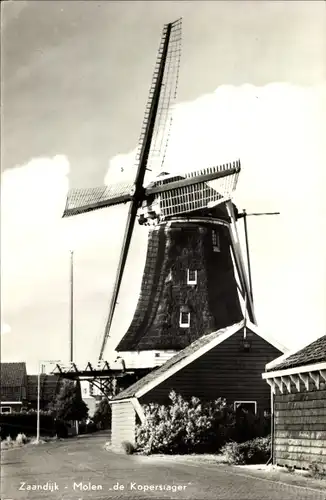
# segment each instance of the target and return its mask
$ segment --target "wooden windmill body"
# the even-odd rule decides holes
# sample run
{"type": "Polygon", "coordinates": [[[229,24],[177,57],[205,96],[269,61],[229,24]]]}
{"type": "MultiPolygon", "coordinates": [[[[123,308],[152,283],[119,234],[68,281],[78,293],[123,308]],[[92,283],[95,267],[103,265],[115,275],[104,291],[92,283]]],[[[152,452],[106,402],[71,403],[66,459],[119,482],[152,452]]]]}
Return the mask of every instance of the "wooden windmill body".
{"type": "Polygon", "coordinates": [[[149,227],[147,254],[140,294],[134,317],[128,330],[117,346],[116,350],[127,366],[146,367],[150,368],[161,364],[176,353],[204,335],[239,322],[243,316],[240,300],[242,295],[250,320],[255,323],[255,317],[236,227],[237,211],[231,200],[240,171],[240,160],[222,165],[202,168],[189,172],[186,167],[177,174],[159,175],[163,169],[166,148],[170,132],[172,103],[176,96],[181,45],[181,19],[164,27],[138,149],[135,182],[118,184],[97,189],[73,190],[69,193],[64,216],[70,216],[123,203],[129,203],[129,211],[113,293],[99,358],[103,359],[107,338],[114,335],[110,330],[126,262],[135,221],[149,227]],[[146,170],[152,170],[157,176],[153,182],[144,187],[146,170]]]}

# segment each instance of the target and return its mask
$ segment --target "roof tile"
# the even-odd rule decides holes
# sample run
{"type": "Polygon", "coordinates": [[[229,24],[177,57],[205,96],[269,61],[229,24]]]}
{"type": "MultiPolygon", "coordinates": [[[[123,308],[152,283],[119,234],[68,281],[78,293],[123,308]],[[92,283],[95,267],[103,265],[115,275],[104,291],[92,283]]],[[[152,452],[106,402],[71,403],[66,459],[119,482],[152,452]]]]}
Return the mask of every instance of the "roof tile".
{"type": "Polygon", "coordinates": [[[290,368],[312,364],[326,362],[326,335],[324,335],[307,346],[301,349],[287,358],[281,361],[277,364],[267,370],[268,371],[284,370],[290,368]]]}
{"type": "Polygon", "coordinates": [[[23,388],[26,388],[26,363],[22,362],[14,362],[10,363],[1,363],[0,370],[0,394],[1,400],[12,401],[19,401],[23,396],[23,388]]]}

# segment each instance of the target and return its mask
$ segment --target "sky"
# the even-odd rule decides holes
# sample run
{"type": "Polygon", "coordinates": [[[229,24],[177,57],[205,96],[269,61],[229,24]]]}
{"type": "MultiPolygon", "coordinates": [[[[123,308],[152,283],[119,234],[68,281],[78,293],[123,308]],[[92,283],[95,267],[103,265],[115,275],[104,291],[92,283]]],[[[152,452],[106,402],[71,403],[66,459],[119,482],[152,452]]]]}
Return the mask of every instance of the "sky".
{"type": "MultiPolygon", "coordinates": [[[[326,3],[321,1],[263,2],[183,1],[150,2],[8,1],[2,5],[1,158],[1,361],[26,361],[29,372],[36,372],[39,359],[69,361],[69,274],[70,250],[74,250],[74,342],[76,363],[97,359],[108,311],[128,206],[112,208],[68,219],[61,219],[68,187],[91,187],[133,178],[135,153],[163,24],[183,16],[183,42],[177,103],[165,169],[171,172],[199,168],[241,158],[242,169],[234,202],[249,212],[280,211],[280,216],[250,217],[248,223],[254,297],[259,327],[288,347],[297,347],[326,333],[326,232],[325,215],[326,105],[326,3]]],[[[147,229],[137,225],[135,231],[105,357],[110,357],[114,348],[129,326],[137,301],[146,253],[147,229]]]]}

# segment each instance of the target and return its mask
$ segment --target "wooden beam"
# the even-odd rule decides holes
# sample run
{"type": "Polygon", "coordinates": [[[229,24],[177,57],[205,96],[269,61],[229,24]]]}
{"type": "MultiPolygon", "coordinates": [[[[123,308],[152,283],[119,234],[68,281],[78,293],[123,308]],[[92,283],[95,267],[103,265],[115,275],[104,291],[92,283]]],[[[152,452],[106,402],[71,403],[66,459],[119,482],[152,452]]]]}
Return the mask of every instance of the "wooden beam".
{"type": "Polygon", "coordinates": [[[286,387],[288,392],[291,393],[291,380],[289,376],[285,376],[283,377],[282,375],[281,380],[286,387]]]}
{"type": "Polygon", "coordinates": [[[283,394],[283,382],[281,377],[275,377],[274,379],[281,393],[283,394]]]}
{"type": "Polygon", "coordinates": [[[272,393],[275,394],[275,383],[274,379],[268,379],[265,381],[269,384],[267,385],[270,385],[272,393]]]}
{"type": "Polygon", "coordinates": [[[299,373],[299,376],[300,378],[303,382],[307,391],[309,390],[309,376],[306,374],[299,373]]]}
{"type": "Polygon", "coordinates": [[[311,379],[312,379],[315,384],[316,388],[319,389],[320,383],[320,377],[319,372],[309,372],[309,375],[311,379]]]}
{"type": "Polygon", "coordinates": [[[298,375],[290,375],[290,378],[291,380],[295,385],[297,391],[300,392],[300,379],[298,375]]]}
{"type": "Polygon", "coordinates": [[[56,368],[58,369],[61,374],[62,372],[62,370],[60,365],[58,364],[56,364],[56,368]]]}
{"type": "Polygon", "coordinates": [[[324,380],[326,383],[326,368],[325,370],[321,369],[322,370],[319,370],[320,375],[324,380]]]}
{"type": "Polygon", "coordinates": [[[134,408],[140,419],[142,424],[145,423],[146,419],[144,412],[140,404],[138,399],[134,397],[135,398],[131,398],[131,402],[134,408]]]}

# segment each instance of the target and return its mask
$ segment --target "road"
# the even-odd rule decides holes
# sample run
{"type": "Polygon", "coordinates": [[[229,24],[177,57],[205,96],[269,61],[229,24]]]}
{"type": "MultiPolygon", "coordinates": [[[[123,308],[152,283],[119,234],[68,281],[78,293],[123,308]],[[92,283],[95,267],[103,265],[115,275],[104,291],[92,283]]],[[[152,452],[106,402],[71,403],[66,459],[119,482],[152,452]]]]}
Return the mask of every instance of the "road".
{"type": "Polygon", "coordinates": [[[39,500],[76,500],[141,499],[242,500],[326,500],[326,494],[319,490],[253,476],[237,468],[220,465],[198,465],[157,459],[153,457],[127,456],[104,450],[104,438],[99,436],[87,437],[10,450],[2,454],[2,491],[1,500],[9,499],[16,500],[26,499],[39,500]]]}

